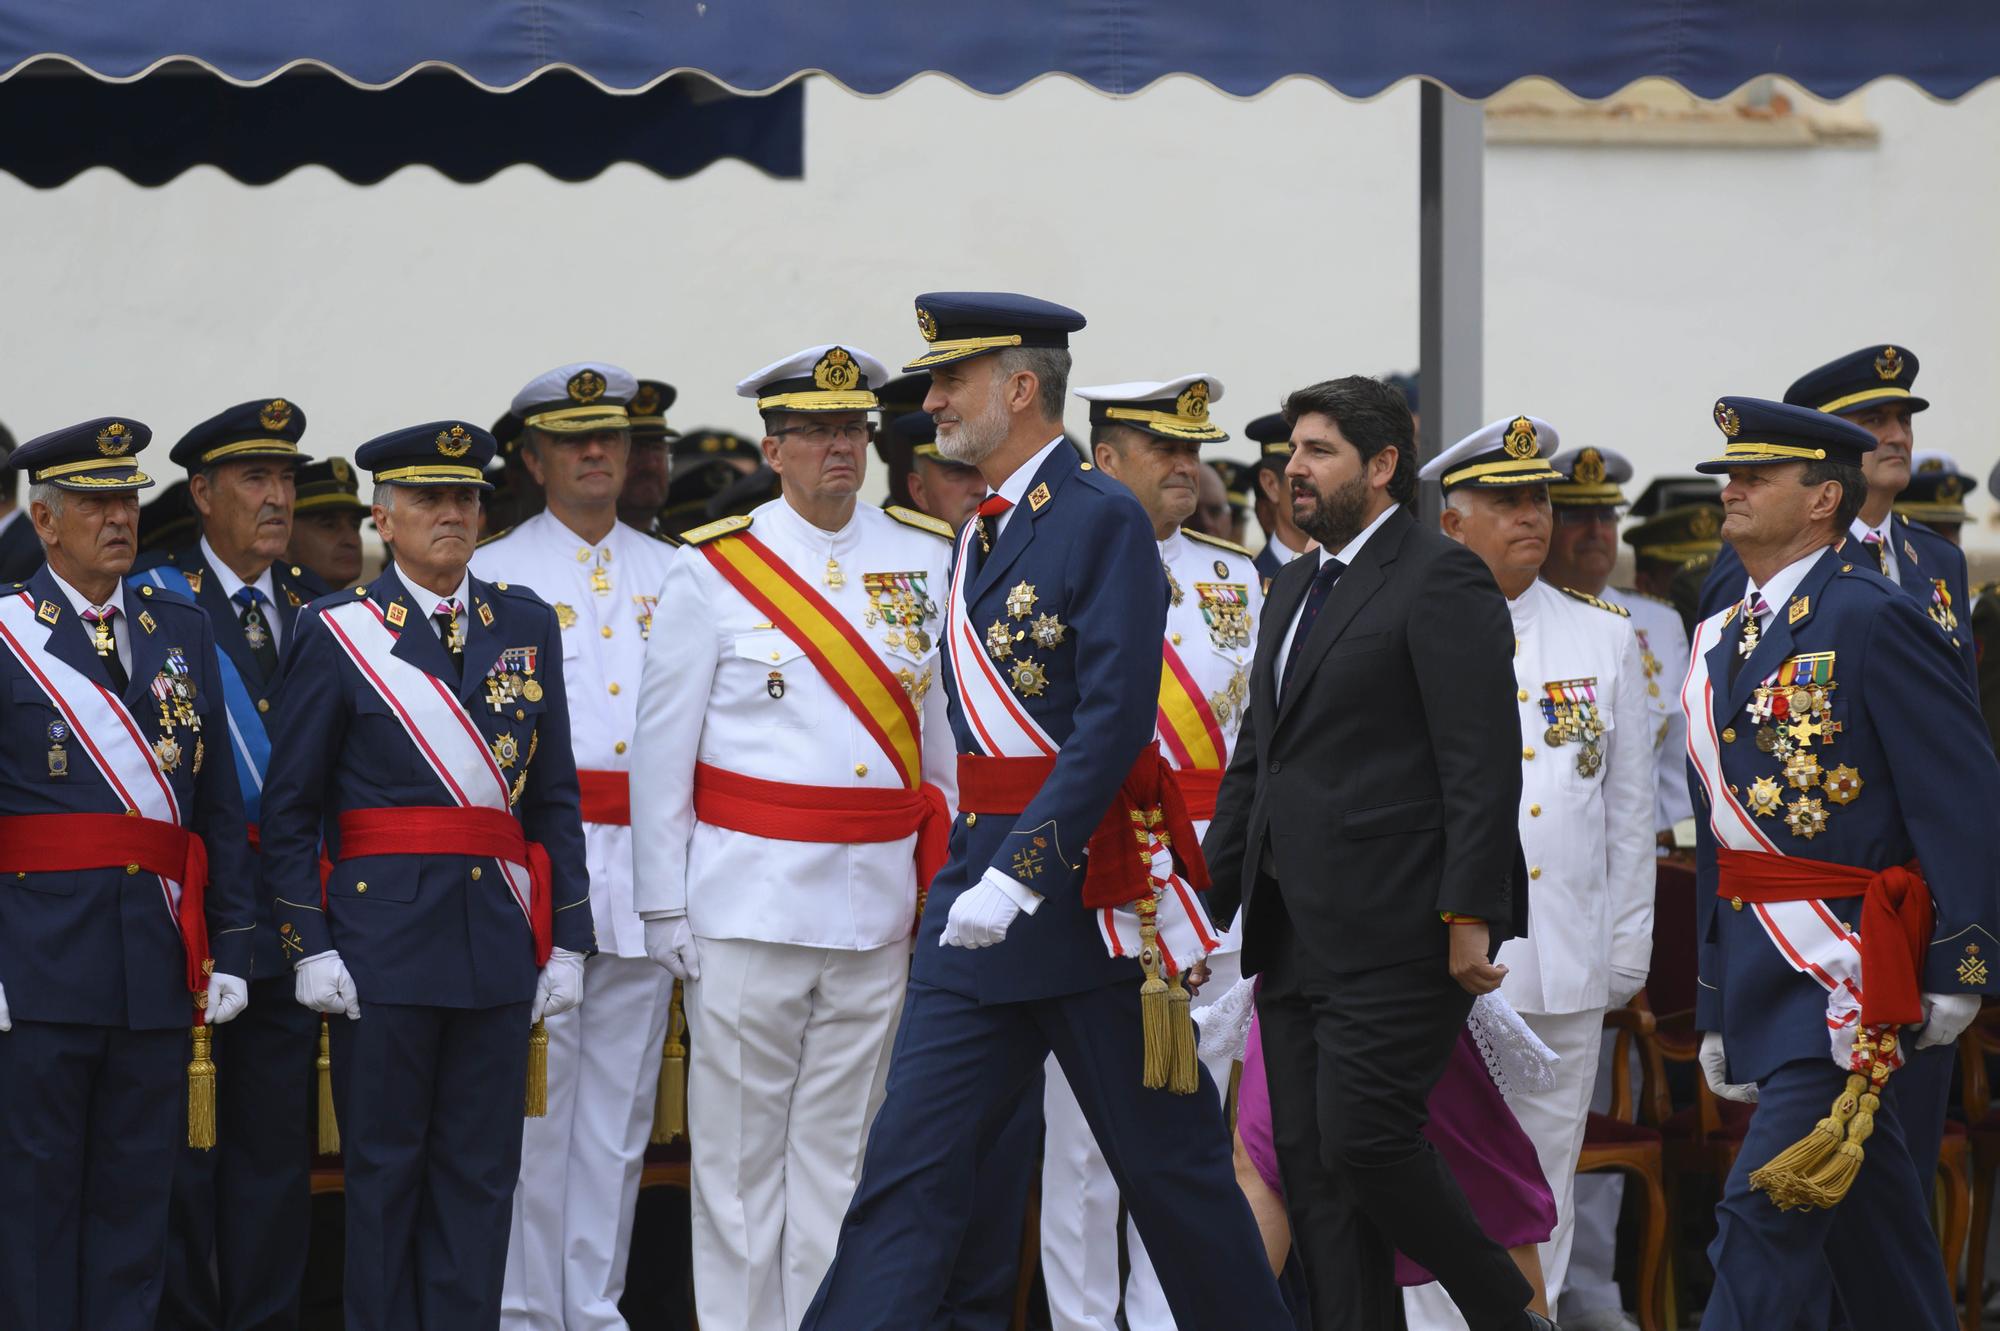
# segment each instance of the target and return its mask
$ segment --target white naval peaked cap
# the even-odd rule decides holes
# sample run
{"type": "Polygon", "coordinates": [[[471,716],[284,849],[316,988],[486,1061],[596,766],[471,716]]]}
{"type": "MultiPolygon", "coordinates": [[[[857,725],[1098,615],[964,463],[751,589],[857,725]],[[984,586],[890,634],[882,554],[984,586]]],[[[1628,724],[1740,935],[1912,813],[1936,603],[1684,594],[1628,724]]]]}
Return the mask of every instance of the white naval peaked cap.
{"type": "Polygon", "coordinates": [[[1076,395],[1090,404],[1091,423],[1123,425],[1165,438],[1209,442],[1228,440],[1230,436],[1209,418],[1209,404],[1220,400],[1225,390],[1222,381],[1212,374],[1196,373],[1164,381],[1137,381],[1073,389],[1076,395]]]}
{"type": "Polygon", "coordinates": [[[1566,481],[1566,476],[1549,465],[1549,458],[1560,445],[1556,429],[1540,418],[1518,415],[1494,421],[1465,437],[1423,466],[1419,473],[1420,480],[1438,480],[1444,493],[1466,485],[1492,488],[1566,481]]]}
{"type": "Polygon", "coordinates": [[[764,367],[736,384],[737,395],[756,399],[759,411],[778,410],[798,412],[844,412],[877,410],[880,404],[875,392],[892,378],[883,362],[861,349],[841,344],[816,344],[764,367]]]}
{"type": "Polygon", "coordinates": [[[607,362],[583,362],[560,366],[535,377],[514,396],[510,413],[528,426],[555,433],[576,433],[630,427],[627,406],[637,390],[637,381],[629,371],[607,362]]]}

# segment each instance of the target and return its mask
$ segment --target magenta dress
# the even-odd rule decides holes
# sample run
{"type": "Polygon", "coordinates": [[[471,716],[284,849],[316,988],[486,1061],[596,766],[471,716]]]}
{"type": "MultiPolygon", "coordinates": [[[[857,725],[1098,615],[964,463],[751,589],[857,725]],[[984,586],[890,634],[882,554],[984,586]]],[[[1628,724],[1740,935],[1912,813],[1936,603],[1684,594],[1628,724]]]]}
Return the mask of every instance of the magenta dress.
{"type": "MultiPolygon", "coordinates": [[[[1462,1030],[1446,1070],[1429,1098],[1430,1118],[1423,1133],[1440,1152],[1466,1196],[1485,1234],[1506,1248],[1547,1241],[1556,1225],[1556,1207],[1533,1146],[1495,1085],[1469,1030],[1462,1030]]],[[[1239,1085],[1237,1131],[1261,1178],[1274,1193],[1283,1196],[1276,1155],[1259,1026],[1253,1016],[1239,1085]]],[[[1434,1277],[1399,1252],[1396,1262],[1397,1283],[1402,1286],[1423,1285],[1434,1277]]]]}

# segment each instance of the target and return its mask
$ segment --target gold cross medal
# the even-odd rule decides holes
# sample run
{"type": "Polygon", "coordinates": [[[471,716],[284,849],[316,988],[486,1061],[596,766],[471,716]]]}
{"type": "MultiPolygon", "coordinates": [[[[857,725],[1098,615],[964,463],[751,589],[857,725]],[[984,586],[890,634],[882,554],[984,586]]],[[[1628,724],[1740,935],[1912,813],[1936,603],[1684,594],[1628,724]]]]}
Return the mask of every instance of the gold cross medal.
{"type": "Polygon", "coordinates": [[[511,732],[503,732],[495,737],[491,745],[496,765],[503,770],[512,769],[519,758],[518,745],[511,732]]]}
{"type": "Polygon", "coordinates": [[[162,770],[170,775],[176,770],[182,759],[182,752],[178,743],[171,732],[160,736],[152,748],[162,770]]]}

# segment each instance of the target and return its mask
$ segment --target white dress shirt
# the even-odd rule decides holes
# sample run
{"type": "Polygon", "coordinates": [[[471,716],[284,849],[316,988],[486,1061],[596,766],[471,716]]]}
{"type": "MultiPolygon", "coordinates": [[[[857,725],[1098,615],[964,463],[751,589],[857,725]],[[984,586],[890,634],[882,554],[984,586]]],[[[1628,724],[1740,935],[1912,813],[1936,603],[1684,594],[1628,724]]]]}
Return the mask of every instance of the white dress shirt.
{"type": "MultiPolygon", "coordinates": [[[[116,653],[119,661],[129,677],[132,666],[132,653],[124,593],[124,584],[122,578],[115,583],[111,596],[104,603],[93,603],[64,579],[50,566],[50,574],[80,617],[85,610],[99,610],[106,606],[113,607],[118,611],[110,623],[116,653]]],[[[92,626],[86,624],[86,631],[94,633],[92,626]]]]}
{"type": "Polygon", "coordinates": [[[448,601],[456,601],[459,616],[470,611],[469,573],[462,574],[458,587],[450,597],[442,596],[418,583],[392,559],[392,565],[418,611],[435,634],[442,639],[444,630],[435,620],[434,615],[439,606],[448,601]]]}
{"type": "Polygon", "coordinates": [[[1758,617],[1758,627],[1760,631],[1769,627],[1771,621],[1790,599],[1793,592],[1813,565],[1824,554],[1826,547],[1820,547],[1781,569],[1760,587],[1753,578],[1746,575],[1745,607],[1754,606],[1757,597],[1761,594],[1766,604],[1766,613],[1758,617]]]}
{"type": "Polygon", "coordinates": [[[1010,507],[994,520],[991,537],[995,542],[1013,515],[1013,511],[1022,503],[1030,485],[1047,458],[1058,445],[1068,446],[1065,437],[1059,434],[1009,475],[993,493],[1009,501],[1010,507]]]}
{"type": "MultiPolygon", "coordinates": [[[[246,584],[217,553],[203,535],[199,543],[201,555],[215,575],[224,598],[234,602],[235,593],[246,585],[254,587],[264,597],[259,608],[271,637],[274,649],[283,650],[282,631],[276,609],[276,593],[274,577],[268,565],[256,580],[246,584]]],[[[235,611],[241,620],[242,611],[240,605],[235,611]]]]}

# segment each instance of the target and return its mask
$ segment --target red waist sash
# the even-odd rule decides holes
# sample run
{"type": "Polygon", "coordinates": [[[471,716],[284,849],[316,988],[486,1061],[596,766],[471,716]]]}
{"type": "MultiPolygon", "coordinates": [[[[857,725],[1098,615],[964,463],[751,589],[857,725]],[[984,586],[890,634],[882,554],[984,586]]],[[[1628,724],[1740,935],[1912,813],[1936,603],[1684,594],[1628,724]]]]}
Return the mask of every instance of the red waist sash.
{"type": "Polygon", "coordinates": [[[584,822],[628,827],[631,823],[629,773],[619,770],[579,769],[577,774],[581,793],[581,817],[584,822]]]}
{"type": "MultiPolygon", "coordinates": [[[[1197,892],[1209,887],[1208,874],[1182,785],[1155,743],[1140,754],[1089,841],[1089,867],[1082,890],[1083,904],[1090,909],[1112,908],[1152,896],[1145,832],[1157,824],[1165,833],[1181,875],[1197,892]]],[[[1055,769],[1055,757],[993,757],[961,753],[957,766],[961,810],[1015,816],[1025,811],[1055,769]]]]}
{"type": "Polygon", "coordinates": [[[1863,989],[1862,1024],[1869,1026],[1910,1025],[1923,1020],[1919,981],[1923,954],[1934,928],[1934,908],[1928,887],[1916,862],[1875,870],[1790,856],[1717,848],[1718,897],[1761,903],[1863,898],[1859,936],[1863,989]]]}
{"type": "Polygon", "coordinates": [[[1224,769],[1190,768],[1178,768],[1173,771],[1174,780],[1179,787],[1190,818],[1194,821],[1210,821],[1214,818],[1224,769]]]}
{"type": "Polygon", "coordinates": [[[383,855],[455,855],[506,860],[527,868],[531,883],[529,914],[538,967],[546,965],[553,948],[552,871],[544,846],[527,841],[521,825],[511,812],[492,808],[436,806],[347,810],[339,815],[340,861],[383,855]]]}
{"type": "Polygon", "coordinates": [[[709,825],[772,839],[835,844],[873,844],[917,835],[915,858],[919,892],[926,891],[947,857],[951,819],[941,791],[927,782],[917,789],[815,786],[763,780],[698,762],[695,770],[694,807],[697,819],[709,825]]]}
{"type": "Polygon", "coordinates": [[[0,872],[71,872],[124,867],[130,872],[141,870],[181,883],[177,914],[186,957],[188,990],[197,995],[196,1009],[203,1011],[211,966],[204,903],[209,869],[204,841],[180,825],[133,816],[103,813],[78,813],[0,817],[0,872]]]}

